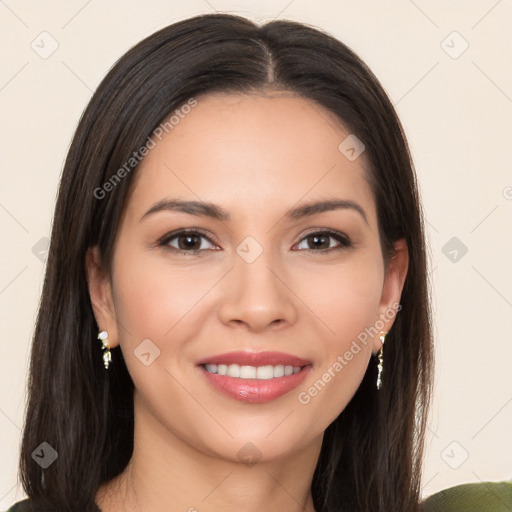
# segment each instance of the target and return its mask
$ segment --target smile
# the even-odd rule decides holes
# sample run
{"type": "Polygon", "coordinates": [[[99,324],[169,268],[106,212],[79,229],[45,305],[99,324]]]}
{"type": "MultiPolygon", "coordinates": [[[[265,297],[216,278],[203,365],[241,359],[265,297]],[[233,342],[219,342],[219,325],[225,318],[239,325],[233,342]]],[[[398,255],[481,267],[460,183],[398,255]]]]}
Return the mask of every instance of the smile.
{"type": "Polygon", "coordinates": [[[238,401],[254,404],[269,402],[285,395],[300,385],[304,380],[313,367],[312,362],[289,354],[268,351],[264,352],[239,351],[213,356],[197,362],[197,367],[210,386],[223,395],[238,401]]]}
{"type": "Polygon", "coordinates": [[[281,365],[249,366],[247,365],[229,364],[206,364],[205,369],[210,373],[243,379],[254,379],[265,380],[287,376],[297,373],[301,370],[301,366],[281,365]]]}

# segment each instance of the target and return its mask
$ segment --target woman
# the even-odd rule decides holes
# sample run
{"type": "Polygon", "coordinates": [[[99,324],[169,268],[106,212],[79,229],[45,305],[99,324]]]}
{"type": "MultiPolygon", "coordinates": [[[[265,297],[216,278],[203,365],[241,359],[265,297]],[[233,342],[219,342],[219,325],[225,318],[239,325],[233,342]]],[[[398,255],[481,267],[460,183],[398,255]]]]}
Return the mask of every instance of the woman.
{"type": "Polygon", "coordinates": [[[423,222],[416,180],[405,136],[391,103],[375,76],[347,46],[317,29],[289,21],[273,21],[260,27],[241,17],[216,14],[195,17],[164,28],[135,46],[118,61],[97,89],[81,119],[67,157],[57,201],[43,293],[32,348],[28,404],[20,462],[21,479],[29,499],[12,510],[98,511],[192,510],[418,511],[421,461],[432,375],[432,341],[423,222]]]}

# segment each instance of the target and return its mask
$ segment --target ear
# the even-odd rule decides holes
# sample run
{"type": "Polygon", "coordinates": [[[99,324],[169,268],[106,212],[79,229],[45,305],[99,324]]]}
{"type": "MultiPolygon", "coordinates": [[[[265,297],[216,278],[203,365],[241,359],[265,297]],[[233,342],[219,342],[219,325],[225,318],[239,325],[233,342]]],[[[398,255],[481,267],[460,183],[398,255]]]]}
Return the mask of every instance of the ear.
{"type": "MultiPolygon", "coordinates": [[[[400,299],[408,269],[409,257],[407,245],[403,238],[394,243],[395,253],[391,258],[386,269],[380,303],[378,309],[378,317],[375,323],[379,328],[382,333],[387,333],[391,329],[400,308],[400,299]]],[[[374,336],[372,353],[375,354],[381,349],[382,345],[379,336],[374,336]]]]}
{"type": "Polygon", "coordinates": [[[86,255],[85,262],[89,293],[96,321],[100,331],[107,331],[109,343],[111,349],[119,344],[117,324],[114,303],[112,296],[112,287],[109,275],[104,271],[101,259],[99,248],[95,246],[88,249],[86,255]]]}

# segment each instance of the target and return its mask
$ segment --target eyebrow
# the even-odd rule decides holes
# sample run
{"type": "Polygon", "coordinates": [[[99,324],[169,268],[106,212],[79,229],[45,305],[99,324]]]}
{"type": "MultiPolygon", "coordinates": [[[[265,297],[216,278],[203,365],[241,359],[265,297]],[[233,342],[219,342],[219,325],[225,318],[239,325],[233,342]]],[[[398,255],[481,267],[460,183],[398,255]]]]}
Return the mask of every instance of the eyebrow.
{"type": "MultiPolygon", "coordinates": [[[[231,220],[231,215],[225,210],[216,204],[200,201],[186,201],[166,198],[156,203],[141,217],[140,221],[155,213],[165,211],[177,211],[197,216],[204,216],[225,222],[231,220]]],[[[358,212],[368,225],[368,220],[364,209],[357,203],[351,200],[332,199],[334,200],[309,202],[289,210],[285,215],[288,220],[292,220],[315,215],[320,213],[342,209],[347,209],[358,212]]]]}

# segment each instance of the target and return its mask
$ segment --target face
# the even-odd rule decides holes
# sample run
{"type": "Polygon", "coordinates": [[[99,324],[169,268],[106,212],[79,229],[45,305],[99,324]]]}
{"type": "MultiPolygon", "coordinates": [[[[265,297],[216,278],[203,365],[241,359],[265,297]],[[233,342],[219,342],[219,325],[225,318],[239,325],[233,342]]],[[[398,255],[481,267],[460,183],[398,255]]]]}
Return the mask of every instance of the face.
{"type": "Polygon", "coordinates": [[[119,344],[135,386],[135,420],[213,457],[237,461],[252,449],[263,459],[279,458],[321,440],[324,430],[343,410],[360,385],[371,357],[381,346],[378,333],[390,330],[407,270],[407,252],[402,240],[396,244],[397,253],[385,274],[379,237],[375,201],[366,178],[369,167],[364,153],[353,161],[338,148],[350,133],[330,112],[302,98],[283,93],[270,95],[211,95],[197,98],[197,105],[154,146],[138,168],[117,234],[111,275],[101,274],[97,250],[91,250],[88,259],[91,296],[99,326],[108,331],[111,347],[119,344]],[[331,203],[331,208],[301,208],[314,203],[331,203]],[[187,206],[177,202],[196,202],[187,206]]]}

